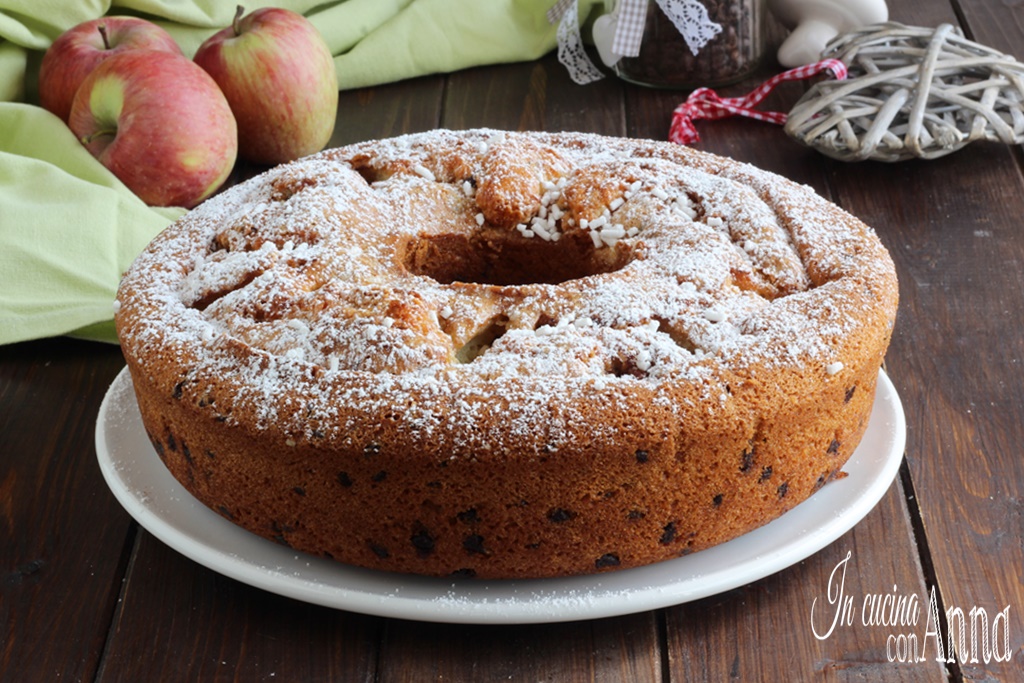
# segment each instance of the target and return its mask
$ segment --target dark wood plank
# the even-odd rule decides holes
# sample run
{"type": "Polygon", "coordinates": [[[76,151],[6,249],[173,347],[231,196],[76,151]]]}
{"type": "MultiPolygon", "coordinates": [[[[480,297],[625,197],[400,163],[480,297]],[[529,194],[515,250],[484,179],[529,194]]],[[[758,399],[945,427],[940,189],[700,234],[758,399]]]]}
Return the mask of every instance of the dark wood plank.
{"type": "Polygon", "coordinates": [[[888,658],[897,654],[895,638],[924,633],[924,620],[912,628],[865,625],[864,599],[871,594],[914,596],[927,601],[928,589],[924,583],[913,544],[905,540],[912,537],[901,487],[896,483],[873,511],[855,528],[823,550],[804,561],[777,574],[728,593],[667,610],[668,656],[672,680],[699,681],[782,681],[947,681],[945,667],[933,661],[910,664],[893,663],[888,658]],[[830,585],[837,586],[842,578],[844,595],[852,599],[849,626],[838,625],[829,633],[836,607],[828,604],[830,585]]]}
{"type": "Polygon", "coordinates": [[[383,620],[311,605],[261,591],[212,572],[173,551],[145,531],[141,531],[97,682],[156,681],[175,683],[234,681],[374,681],[377,645],[383,620]]]}
{"type": "MultiPolygon", "coordinates": [[[[1024,610],[1024,588],[1018,579],[1024,556],[1020,541],[1024,534],[1024,465],[1018,451],[1024,437],[1024,409],[1020,396],[1024,373],[1020,360],[1024,352],[1017,313],[1024,308],[1024,286],[1018,265],[1024,261],[1019,219],[1024,210],[1024,187],[1008,150],[996,147],[977,147],[937,161],[873,167],[856,181],[836,180],[839,201],[876,227],[892,253],[901,277],[901,307],[888,360],[891,374],[907,408],[908,432],[907,455],[935,574],[946,607],[984,607],[992,617],[1008,605],[1014,614],[1024,610]]],[[[971,678],[986,672],[996,677],[1007,676],[1008,664],[971,667],[971,678]]],[[[1013,670],[1020,672],[1021,633],[1012,634],[1012,647],[1018,654],[1013,670]]]]}
{"type": "Polygon", "coordinates": [[[992,48],[1013,56],[1019,60],[1024,59],[1024,14],[1021,10],[1021,4],[1015,0],[1005,0],[1001,2],[965,2],[957,3],[965,24],[963,26],[966,36],[992,48]]]}
{"type": "Polygon", "coordinates": [[[98,407],[107,387],[123,364],[119,348],[95,343],[62,339],[0,347],[0,488],[0,681],[90,680],[99,660],[125,563],[129,520],[107,489],[95,461],[94,434],[98,407]]]}
{"type": "Polygon", "coordinates": [[[448,83],[442,120],[443,127],[454,129],[485,127],[508,130],[575,131],[621,136],[626,131],[622,103],[622,84],[612,77],[584,87],[574,84],[553,53],[535,62],[466,70],[452,75],[448,83]]]}
{"type": "MultiPolygon", "coordinates": [[[[1005,608],[1018,615],[1024,607],[1024,590],[1018,578],[1024,555],[1020,540],[1024,535],[1024,468],[1017,449],[1024,435],[1024,410],[1020,398],[1024,370],[1021,366],[1022,342],[1015,313],[1024,307],[1024,291],[1019,265],[1024,257],[1018,218],[1024,210],[1024,188],[1014,150],[995,144],[978,144],[937,161],[867,166],[858,174],[835,165],[832,178],[838,201],[876,227],[892,253],[901,277],[901,308],[889,357],[889,367],[908,412],[907,458],[928,547],[927,562],[945,609],[986,609],[985,628],[991,632],[995,615],[1005,608]]],[[[1004,51],[1024,43],[1019,15],[1004,3],[959,3],[971,35],[1004,51]]],[[[967,648],[949,666],[953,673],[971,679],[1009,680],[1024,675],[1021,633],[1010,625],[1010,647],[1016,661],[984,663],[984,656],[971,649],[968,623],[967,648]]],[[[893,17],[910,24],[929,25],[956,20],[952,6],[939,2],[898,2],[893,17]]]]}
{"type": "Polygon", "coordinates": [[[445,77],[440,76],[428,76],[396,83],[344,92],[340,93],[336,126],[327,147],[335,147],[357,142],[434,129],[439,125],[445,77]]]}
{"type": "Polygon", "coordinates": [[[389,622],[381,651],[379,679],[382,683],[405,681],[498,681],[619,682],[645,683],[661,681],[661,647],[651,636],[657,632],[656,613],[648,612],[633,616],[562,624],[474,627],[428,624],[398,621],[389,622]]]}

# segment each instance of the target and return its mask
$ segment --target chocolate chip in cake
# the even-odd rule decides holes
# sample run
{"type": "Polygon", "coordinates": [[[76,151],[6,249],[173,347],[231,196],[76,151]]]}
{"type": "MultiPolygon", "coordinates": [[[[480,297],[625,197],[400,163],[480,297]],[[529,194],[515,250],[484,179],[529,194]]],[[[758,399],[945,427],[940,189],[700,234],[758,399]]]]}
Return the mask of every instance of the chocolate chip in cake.
{"type": "Polygon", "coordinates": [[[212,451],[208,449],[204,451],[204,452],[207,458],[211,459],[215,459],[216,457],[213,451],[212,451]]]}
{"type": "Polygon", "coordinates": [[[276,521],[272,521],[270,526],[273,531],[280,533],[289,533],[295,530],[295,526],[280,523],[276,521]]]}
{"type": "Polygon", "coordinates": [[[456,517],[461,522],[469,524],[475,523],[480,521],[480,519],[476,508],[470,508],[470,509],[457,513],[456,517]]]}
{"type": "Polygon", "coordinates": [[[649,458],[649,451],[642,449],[638,449],[635,453],[636,461],[642,464],[648,462],[649,458]]]}
{"type": "Polygon", "coordinates": [[[553,508],[548,512],[547,517],[552,523],[562,523],[570,520],[575,517],[575,514],[562,508],[553,508]]]}
{"type": "Polygon", "coordinates": [[[600,569],[617,566],[620,564],[620,559],[616,553],[607,553],[596,559],[595,562],[595,568],[600,569]]]}
{"type": "Polygon", "coordinates": [[[453,578],[474,578],[476,575],[476,571],[471,568],[461,568],[450,573],[453,578]]]}
{"type": "Polygon", "coordinates": [[[382,482],[387,476],[387,471],[381,470],[373,475],[371,478],[372,481],[376,483],[382,482]]]}
{"type": "Polygon", "coordinates": [[[353,485],[353,481],[347,472],[342,471],[337,474],[337,482],[344,487],[350,487],[353,485]]]}
{"type": "Polygon", "coordinates": [[[766,481],[772,477],[773,471],[772,466],[767,466],[762,469],[758,482],[762,483],[766,481]]]}
{"type": "Polygon", "coordinates": [[[425,557],[433,553],[435,546],[435,538],[425,529],[420,529],[413,533],[410,540],[420,557],[425,557]]]}
{"type": "Polygon", "coordinates": [[[230,520],[234,520],[234,516],[227,507],[223,505],[219,505],[217,508],[218,512],[224,517],[230,520]]]}
{"type": "Polygon", "coordinates": [[[463,548],[468,552],[472,554],[481,554],[485,555],[489,553],[484,547],[484,540],[482,535],[475,534],[464,537],[462,544],[463,548]]]}
{"type": "Polygon", "coordinates": [[[292,488],[293,492],[300,496],[305,496],[306,492],[304,488],[300,486],[296,486],[292,488]]]}
{"type": "Polygon", "coordinates": [[[632,520],[630,521],[643,519],[645,517],[645,513],[643,511],[636,509],[631,509],[627,514],[627,519],[632,520]]]}
{"type": "Polygon", "coordinates": [[[292,546],[285,537],[285,534],[295,530],[295,527],[287,524],[280,524],[274,521],[270,521],[270,527],[273,531],[273,535],[271,537],[275,543],[291,548],[292,546]]]}
{"type": "Polygon", "coordinates": [[[724,498],[723,494],[719,493],[714,496],[712,501],[714,506],[717,507],[722,504],[724,498]]]}
{"type": "Polygon", "coordinates": [[[677,533],[677,528],[675,522],[670,522],[663,527],[663,532],[659,540],[659,543],[666,545],[670,544],[676,537],[677,533]]]}
{"type": "Polygon", "coordinates": [[[827,479],[825,474],[819,476],[814,485],[814,490],[816,491],[823,487],[827,480],[827,479]]]}
{"type": "Polygon", "coordinates": [[[378,557],[382,559],[386,559],[390,558],[390,554],[389,550],[385,547],[374,543],[369,541],[368,545],[371,551],[378,557]]]}
{"type": "Polygon", "coordinates": [[[743,451],[741,455],[741,464],[739,468],[741,472],[747,472],[754,466],[756,449],[752,447],[752,448],[743,451]]]}
{"type": "Polygon", "coordinates": [[[828,447],[827,452],[830,455],[834,455],[838,454],[841,444],[838,439],[833,439],[828,447]]]}
{"type": "Polygon", "coordinates": [[[783,498],[787,495],[788,491],[788,482],[784,482],[777,487],[777,492],[779,499],[783,498]]]}
{"type": "Polygon", "coordinates": [[[172,398],[177,400],[181,398],[185,381],[183,380],[177,383],[174,387],[172,393],[172,398]]]}
{"type": "Polygon", "coordinates": [[[175,453],[177,450],[177,442],[173,434],[173,433],[168,432],[167,441],[167,448],[175,453]]]}
{"type": "Polygon", "coordinates": [[[164,444],[160,441],[150,436],[150,440],[154,448],[160,457],[163,458],[165,454],[165,449],[164,444]]]}
{"type": "Polygon", "coordinates": [[[856,385],[853,385],[846,390],[844,398],[844,403],[849,403],[852,399],[855,393],[856,385]]]}
{"type": "Polygon", "coordinates": [[[181,446],[183,455],[185,459],[190,465],[194,464],[192,457],[191,452],[186,443],[182,440],[181,446]]]}

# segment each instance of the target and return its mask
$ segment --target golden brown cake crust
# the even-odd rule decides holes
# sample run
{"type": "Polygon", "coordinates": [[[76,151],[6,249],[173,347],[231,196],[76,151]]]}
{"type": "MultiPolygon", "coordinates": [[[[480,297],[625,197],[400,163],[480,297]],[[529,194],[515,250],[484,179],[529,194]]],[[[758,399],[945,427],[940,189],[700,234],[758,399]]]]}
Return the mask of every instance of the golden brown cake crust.
{"type": "Polygon", "coordinates": [[[134,263],[119,289],[116,322],[147,432],[168,469],[200,500],[246,529],[294,548],[370,568],[433,575],[466,574],[485,578],[560,576],[644,565],[725,542],[777,517],[837,476],[864,432],[896,313],[897,282],[890,256],[868,227],[808,189],[753,167],[666,143],[575,134],[510,133],[479,130],[431,132],[337,149],[282,166],[208,201],[163,232],[134,263]]]}

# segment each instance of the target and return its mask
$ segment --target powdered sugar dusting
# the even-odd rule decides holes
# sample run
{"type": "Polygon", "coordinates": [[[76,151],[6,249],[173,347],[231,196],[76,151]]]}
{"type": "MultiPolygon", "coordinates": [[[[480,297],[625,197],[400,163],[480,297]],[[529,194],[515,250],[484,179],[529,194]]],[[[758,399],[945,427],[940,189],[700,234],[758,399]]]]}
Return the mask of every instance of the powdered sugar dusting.
{"type": "MultiPolygon", "coordinates": [[[[345,433],[388,411],[399,414],[406,430],[482,449],[495,446],[471,429],[486,412],[510,434],[529,435],[556,449],[587,411],[574,407],[581,396],[618,400],[634,391],[648,392],[654,405],[677,413],[691,407],[665,399],[665,388],[687,385],[694,400],[719,397],[715,377],[759,367],[797,367],[831,378],[842,370],[842,341],[878,303],[880,288],[892,287],[892,264],[870,230],[810,192],[759,170],[669,145],[574,134],[544,135],[483,131],[437,131],[334,150],[280,167],[210,200],[163,233],[135,263],[121,287],[117,316],[126,351],[138,358],[178,359],[188,377],[232,377],[238,404],[252,407],[262,425],[277,424],[301,436],[315,427],[345,433]],[[568,279],[509,282],[501,260],[512,254],[555,254],[553,261],[579,261],[568,279]],[[434,270],[435,243],[488,252],[478,282],[434,270]]],[[[590,438],[600,442],[602,426],[594,424],[590,438]]]]}

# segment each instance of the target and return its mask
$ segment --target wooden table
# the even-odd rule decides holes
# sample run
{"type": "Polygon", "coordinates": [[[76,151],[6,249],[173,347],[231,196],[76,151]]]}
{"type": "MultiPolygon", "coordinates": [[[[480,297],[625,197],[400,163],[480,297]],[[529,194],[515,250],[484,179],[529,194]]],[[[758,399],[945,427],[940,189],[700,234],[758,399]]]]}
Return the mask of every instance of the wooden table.
{"type": "MultiPolygon", "coordinates": [[[[0,681],[290,681],[507,680],[534,681],[794,680],[869,681],[1024,680],[1024,343],[1019,319],[1024,311],[1024,182],[1022,149],[978,144],[941,160],[890,165],[837,163],[790,142],[777,127],[741,119],[699,124],[704,140],[698,147],[743,159],[807,184],[875,227],[895,259],[901,280],[901,308],[886,366],[907,411],[908,437],[903,467],[887,494],[862,522],[818,554],[755,583],[691,603],[626,616],[568,623],[490,626],[442,625],[356,614],[297,602],[220,576],[170,549],[132,521],[111,495],[98,470],[93,439],[99,401],[124,363],[116,347],[61,338],[0,347],[0,681]],[[995,655],[1010,661],[984,661],[980,635],[969,660],[936,661],[935,638],[926,637],[925,614],[932,589],[939,610],[984,608],[988,630],[996,629],[995,655]],[[849,554],[843,592],[852,598],[852,622],[819,639],[825,622],[811,623],[812,602],[827,600],[831,574],[849,554]],[[924,608],[917,626],[864,625],[865,600],[914,595],[924,608]],[[900,637],[914,632],[926,646],[925,661],[898,662],[900,637]]],[[[573,85],[552,55],[536,62],[489,67],[342,94],[335,144],[439,127],[574,130],[663,139],[680,94],[642,89],[611,79],[585,87],[573,85]]],[[[1007,52],[1024,49],[1024,11],[1019,2],[924,0],[892,0],[891,17],[910,24],[960,23],[974,39],[1007,52]]],[[[791,107],[799,87],[773,96],[775,107],[791,107]]],[[[743,93],[772,69],[727,92],[743,93]]]]}

